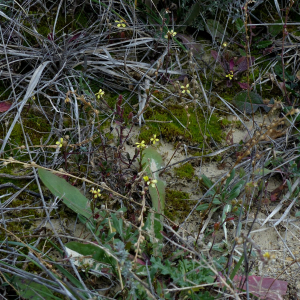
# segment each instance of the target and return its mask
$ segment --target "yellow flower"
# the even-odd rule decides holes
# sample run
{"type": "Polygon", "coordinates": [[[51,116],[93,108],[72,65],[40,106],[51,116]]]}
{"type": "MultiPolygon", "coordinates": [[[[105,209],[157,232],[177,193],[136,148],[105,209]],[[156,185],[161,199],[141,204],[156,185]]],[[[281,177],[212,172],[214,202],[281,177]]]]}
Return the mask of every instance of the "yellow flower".
{"type": "Polygon", "coordinates": [[[230,79],[228,80],[232,80],[233,78],[233,71],[229,71],[231,72],[225,76],[228,78],[230,79]]]}
{"type": "Polygon", "coordinates": [[[60,138],[60,140],[56,142],[56,144],[58,147],[62,147],[63,143],[63,138],[60,138]]]}
{"type": "Polygon", "coordinates": [[[126,26],[126,24],[124,24],[124,20],[118,20],[120,21],[116,20],[115,23],[118,23],[117,27],[121,27],[125,28],[126,26]]]}
{"type": "Polygon", "coordinates": [[[95,94],[97,98],[98,99],[100,99],[103,95],[104,97],[105,92],[101,89],[99,89],[99,92],[95,94]]]}
{"type": "Polygon", "coordinates": [[[101,193],[100,189],[96,190],[93,188],[91,188],[90,193],[94,194],[93,195],[93,199],[94,197],[95,199],[102,196],[101,195],[100,191],[101,193]]]}
{"type": "Polygon", "coordinates": [[[153,187],[155,187],[155,185],[157,182],[158,181],[154,179],[150,179],[148,176],[144,176],[143,178],[145,182],[146,182],[148,186],[151,185],[153,187]]]}
{"type": "Polygon", "coordinates": [[[275,260],[276,256],[273,254],[269,254],[271,253],[267,252],[263,254],[263,256],[266,260],[267,262],[271,261],[271,262],[275,260]]]}
{"type": "Polygon", "coordinates": [[[175,31],[173,30],[170,31],[169,30],[165,36],[165,38],[171,38],[176,36],[177,32],[173,32],[175,31]]]}
{"type": "Polygon", "coordinates": [[[223,45],[223,47],[227,47],[228,43],[227,45],[227,42],[225,42],[221,45],[223,45]]]}
{"type": "Polygon", "coordinates": [[[186,86],[181,86],[182,91],[183,95],[186,91],[187,94],[190,94],[190,91],[188,90],[189,86],[189,84],[186,84],[186,86]]]}
{"type": "Polygon", "coordinates": [[[155,133],[151,139],[150,137],[150,141],[154,144],[153,145],[160,140],[156,138],[156,134],[155,133]]]}
{"type": "Polygon", "coordinates": [[[140,142],[142,143],[135,143],[137,146],[137,148],[142,148],[140,149],[146,148],[145,141],[144,140],[140,142]]]}

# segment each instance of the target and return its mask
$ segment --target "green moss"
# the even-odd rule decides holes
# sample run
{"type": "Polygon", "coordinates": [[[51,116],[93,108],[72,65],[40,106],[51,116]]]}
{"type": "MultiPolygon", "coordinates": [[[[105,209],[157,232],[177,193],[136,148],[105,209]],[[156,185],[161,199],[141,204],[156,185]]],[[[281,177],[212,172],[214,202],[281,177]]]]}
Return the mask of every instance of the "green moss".
{"type": "Polygon", "coordinates": [[[165,200],[166,206],[165,204],[164,214],[173,221],[179,217],[183,218],[188,214],[190,210],[190,206],[186,200],[190,197],[188,193],[180,191],[170,189],[166,189],[166,196],[165,200]]]}
{"type": "Polygon", "coordinates": [[[207,137],[211,136],[217,142],[221,141],[223,134],[220,123],[218,121],[218,117],[213,114],[207,121],[199,109],[195,111],[193,108],[189,108],[187,113],[183,106],[177,105],[170,105],[166,107],[170,112],[156,107],[148,110],[144,115],[146,120],[153,120],[159,122],[149,122],[144,126],[142,128],[139,138],[147,143],[148,143],[152,135],[160,133],[165,140],[169,142],[174,142],[177,138],[181,137],[182,140],[201,145],[203,144],[203,134],[207,137]],[[186,130],[183,126],[187,127],[186,130]]]}
{"type": "MultiPolygon", "coordinates": [[[[26,206],[29,205],[28,200],[26,201],[18,199],[16,199],[12,201],[10,205],[11,208],[15,208],[15,210],[13,210],[9,213],[11,217],[21,217],[30,216],[30,218],[40,217],[41,215],[39,211],[37,209],[31,208],[26,209],[26,206]],[[19,207],[22,207],[23,209],[18,210],[19,207]]],[[[28,219],[24,219],[24,223],[26,221],[28,221],[28,219]]]]}
{"type": "Polygon", "coordinates": [[[188,179],[192,179],[194,176],[194,170],[193,166],[189,163],[187,163],[177,168],[174,168],[175,173],[179,178],[184,179],[184,178],[188,179]]]}
{"type": "MultiPolygon", "coordinates": [[[[116,109],[116,105],[119,99],[119,96],[122,95],[123,99],[122,103],[121,105],[124,110],[124,117],[128,116],[129,113],[133,111],[134,111],[133,105],[137,104],[138,102],[138,100],[136,96],[130,98],[130,100],[128,100],[129,93],[126,92],[121,94],[110,93],[105,91],[105,94],[104,99],[111,109],[114,110],[116,109]]],[[[98,92],[97,90],[96,93],[98,92]]]]}
{"type": "MultiPolygon", "coordinates": [[[[34,145],[41,145],[41,139],[46,138],[51,131],[51,124],[49,124],[46,118],[41,116],[37,116],[34,112],[24,112],[26,116],[22,118],[24,130],[28,136],[33,146],[34,145]]],[[[16,123],[10,137],[10,139],[16,147],[20,147],[20,146],[25,144],[25,140],[23,134],[22,127],[20,123],[16,123]]],[[[0,126],[0,136],[6,136],[6,130],[4,126],[0,126]]],[[[18,149],[13,151],[12,155],[17,160],[17,156],[14,155],[20,152],[18,149]]],[[[7,145],[5,150],[9,150],[13,147],[7,145]]],[[[30,143],[29,141],[29,145],[31,145],[30,143]]]]}

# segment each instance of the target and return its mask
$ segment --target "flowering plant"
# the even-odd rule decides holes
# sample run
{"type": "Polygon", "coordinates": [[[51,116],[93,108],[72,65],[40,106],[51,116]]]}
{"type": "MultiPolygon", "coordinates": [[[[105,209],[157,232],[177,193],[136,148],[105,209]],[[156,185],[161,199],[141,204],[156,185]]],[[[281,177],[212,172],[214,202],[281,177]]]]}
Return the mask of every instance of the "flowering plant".
{"type": "MultiPolygon", "coordinates": [[[[224,70],[226,79],[227,87],[232,87],[232,81],[235,80],[236,75],[245,71],[248,69],[247,57],[243,56],[239,58],[234,58],[230,56],[228,52],[225,51],[223,55],[221,57],[221,54],[216,51],[212,50],[211,54],[216,61],[220,63],[220,64],[224,70]]],[[[238,83],[242,89],[248,89],[248,84],[239,82],[238,83]]],[[[249,67],[253,64],[255,59],[254,57],[250,57],[249,60],[249,67]]]]}

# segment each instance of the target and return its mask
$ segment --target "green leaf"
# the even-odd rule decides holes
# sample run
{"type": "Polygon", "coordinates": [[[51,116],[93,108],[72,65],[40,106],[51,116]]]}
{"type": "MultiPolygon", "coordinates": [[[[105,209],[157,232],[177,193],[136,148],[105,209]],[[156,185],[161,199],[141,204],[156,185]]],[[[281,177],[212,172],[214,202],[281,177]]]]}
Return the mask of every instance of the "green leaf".
{"type": "Polygon", "coordinates": [[[240,168],[239,173],[239,177],[242,178],[246,175],[246,172],[244,168],[240,168]]]}
{"type": "MultiPolygon", "coordinates": [[[[80,282],[80,281],[75,278],[74,276],[61,266],[55,262],[53,261],[51,261],[52,265],[53,263],[57,269],[69,280],[72,284],[78,288],[84,289],[84,288],[80,282]]],[[[90,297],[86,294],[84,293],[80,295],[81,298],[79,299],[90,299],[90,297]]]]}
{"type": "Polygon", "coordinates": [[[10,281],[11,283],[15,288],[20,296],[25,299],[36,300],[45,300],[43,299],[52,300],[57,300],[62,299],[53,295],[52,291],[50,290],[42,284],[36,282],[32,280],[24,279],[16,276],[12,276],[10,281]]]}
{"type": "MultiPolygon", "coordinates": [[[[274,72],[279,76],[282,81],[283,79],[283,71],[282,66],[281,64],[277,64],[274,68],[274,72]]],[[[284,72],[285,78],[285,80],[289,82],[291,82],[293,83],[294,79],[295,81],[295,76],[291,74],[290,73],[286,68],[284,72]]]]}
{"type": "Polygon", "coordinates": [[[225,189],[226,189],[234,177],[235,175],[235,170],[234,168],[230,174],[229,178],[226,180],[225,189]]]}
{"type": "Polygon", "coordinates": [[[254,175],[257,176],[265,176],[273,172],[271,171],[273,170],[271,170],[264,168],[263,169],[259,168],[260,169],[256,169],[254,172],[254,175]]]}
{"type": "Polygon", "coordinates": [[[295,213],[295,217],[300,217],[300,211],[298,211],[295,213]]]}
{"type": "Polygon", "coordinates": [[[238,271],[239,270],[240,270],[241,265],[244,259],[244,256],[242,255],[238,262],[235,266],[231,274],[230,275],[230,280],[233,280],[234,277],[238,271]]]}
{"type": "Polygon", "coordinates": [[[236,27],[239,32],[245,32],[244,24],[243,20],[242,20],[238,18],[235,23],[236,27]]]}
{"type": "Polygon", "coordinates": [[[243,112],[244,111],[249,114],[252,113],[252,107],[253,109],[253,113],[255,113],[258,108],[261,107],[265,106],[264,104],[261,96],[254,92],[249,92],[249,96],[248,94],[248,91],[243,91],[239,93],[234,97],[233,102],[237,107],[237,108],[243,112]]]}
{"type": "Polygon", "coordinates": [[[201,204],[195,209],[199,211],[204,211],[208,209],[209,205],[208,203],[204,203],[206,204],[201,204]]]}
{"type": "Polygon", "coordinates": [[[39,176],[42,181],[46,187],[50,190],[53,195],[57,197],[62,198],[64,204],[66,205],[75,212],[82,215],[88,219],[92,218],[92,212],[90,206],[90,201],[86,197],[81,194],[79,190],[67,182],[63,179],[52,173],[46,170],[39,168],[38,170],[39,176]]]}
{"type": "Polygon", "coordinates": [[[209,188],[211,188],[212,185],[213,187],[213,182],[207,177],[203,174],[202,173],[202,177],[201,175],[204,184],[209,188]]]}
{"type": "Polygon", "coordinates": [[[239,52],[241,56],[245,56],[248,54],[244,51],[246,50],[240,49],[239,48],[239,52]]]}
{"type": "Polygon", "coordinates": [[[222,203],[221,201],[216,198],[214,198],[212,202],[214,204],[218,205],[222,203]]]}
{"type": "Polygon", "coordinates": [[[113,226],[123,239],[123,221],[122,219],[118,219],[115,214],[111,214],[111,217],[113,222],[113,226]]]}
{"type": "Polygon", "coordinates": [[[181,31],[186,29],[186,27],[192,25],[192,24],[197,18],[201,12],[201,5],[199,2],[195,2],[190,8],[188,12],[186,14],[183,21],[179,25],[176,29],[176,31],[181,31]]]}
{"type": "MultiPolygon", "coordinates": [[[[276,36],[283,31],[283,26],[281,25],[270,25],[272,26],[268,26],[269,32],[274,38],[276,36]]],[[[281,20],[276,20],[278,21],[274,21],[277,22],[281,22],[281,20]]]]}
{"type": "Polygon", "coordinates": [[[84,256],[92,256],[93,259],[97,261],[113,265],[115,266],[115,260],[114,260],[102,249],[96,246],[97,245],[78,243],[80,242],[70,242],[64,245],[66,246],[66,247],[84,256]]]}
{"type": "MultiPolygon", "coordinates": [[[[156,187],[149,186],[149,192],[151,197],[153,209],[159,213],[163,213],[165,205],[165,182],[159,178],[159,172],[155,172],[163,167],[164,165],[162,157],[157,151],[154,147],[149,147],[143,150],[143,157],[142,161],[145,165],[145,170],[148,177],[157,180],[156,187]]],[[[155,237],[162,241],[162,237],[163,238],[160,232],[163,230],[163,217],[158,214],[153,215],[152,213],[149,213],[147,218],[151,220],[150,225],[150,230],[154,231],[155,237]]]]}
{"type": "Polygon", "coordinates": [[[235,185],[231,191],[229,193],[229,197],[228,195],[227,201],[230,201],[237,197],[240,193],[241,189],[245,182],[244,181],[240,181],[239,183],[235,185]]]}
{"type": "Polygon", "coordinates": [[[149,191],[153,205],[153,207],[157,212],[161,213],[164,211],[165,201],[165,182],[159,178],[159,172],[155,172],[155,171],[160,169],[163,168],[164,164],[161,154],[158,153],[156,149],[152,147],[149,147],[143,150],[143,157],[142,162],[145,164],[146,168],[146,172],[149,177],[157,180],[157,182],[156,187],[149,186],[149,191]],[[156,189],[157,186],[157,191],[156,189]]]}
{"type": "Polygon", "coordinates": [[[261,49],[263,49],[271,45],[272,43],[272,41],[262,41],[256,44],[256,48],[261,49]]]}
{"type": "Polygon", "coordinates": [[[213,37],[213,39],[217,38],[221,39],[224,37],[225,40],[226,36],[226,32],[224,27],[217,21],[213,19],[209,19],[207,20],[206,21],[206,29],[209,34],[213,37]]]}

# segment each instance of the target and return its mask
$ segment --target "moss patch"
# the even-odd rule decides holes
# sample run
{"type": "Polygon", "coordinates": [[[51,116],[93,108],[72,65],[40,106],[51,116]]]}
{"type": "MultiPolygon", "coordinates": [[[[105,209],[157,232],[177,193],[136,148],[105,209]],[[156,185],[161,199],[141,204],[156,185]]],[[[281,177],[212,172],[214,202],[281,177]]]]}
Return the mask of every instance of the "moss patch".
{"type": "Polygon", "coordinates": [[[148,143],[152,135],[160,132],[164,139],[169,142],[174,142],[179,136],[182,140],[202,145],[204,137],[212,137],[215,141],[220,142],[223,135],[222,129],[217,116],[213,114],[210,118],[205,118],[199,108],[197,109],[189,108],[187,112],[182,105],[168,105],[167,108],[170,111],[155,107],[149,110],[144,114],[145,120],[153,120],[159,122],[150,122],[141,129],[140,140],[144,140],[148,143]]]}
{"type": "Polygon", "coordinates": [[[182,179],[186,178],[187,179],[192,179],[194,176],[194,170],[193,166],[189,163],[187,163],[177,168],[174,168],[174,169],[176,176],[177,176],[182,179]]]}
{"type": "Polygon", "coordinates": [[[189,194],[185,192],[170,189],[166,189],[166,196],[165,200],[166,206],[165,204],[164,214],[173,221],[179,217],[184,217],[189,213],[190,209],[190,207],[186,199],[189,199],[189,194]]]}

